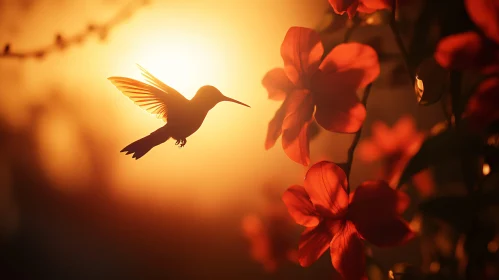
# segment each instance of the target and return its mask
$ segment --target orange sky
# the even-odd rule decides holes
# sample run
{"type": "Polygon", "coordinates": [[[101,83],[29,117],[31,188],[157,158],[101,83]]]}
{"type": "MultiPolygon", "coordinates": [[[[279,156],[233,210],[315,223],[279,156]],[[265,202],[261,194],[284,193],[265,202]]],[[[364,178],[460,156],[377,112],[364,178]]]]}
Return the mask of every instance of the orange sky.
{"type": "MultiPolygon", "coordinates": [[[[72,101],[85,117],[88,125],[111,145],[106,156],[111,160],[116,194],[131,198],[162,203],[187,199],[200,204],[206,210],[222,211],[220,205],[247,203],[258,196],[261,185],[268,181],[283,182],[278,187],[283,189],[290,184],[300,182],[305,168],[287,159],[278,142],[275,148],[265,151],[263,146],[267,125],[280,103],[267,100],[265,91],[260,82],[267,70],[282,64],[279,52],[281,42],[290,25],[315,26],[327,5],[324,0],[302,5],[299,0],[276,1],[248,1],[213,0],[209,1],[156,1],[139,11],[128,21],[112,30],[106,42],[101,44],[94,36],[82,45],[50,55],[43,60],[0,60],[1,73],[19,74],[19,79],[0,78],[5,91],[2,112],[16,125],[25,125],[26,103],[45,98],[56,88],[72,101]],[[155,148],[138,162],[118,152],[121,148],[159,128],[163,123],[136,106],[118,91],[106,78],[110,76],[141,77],[134,63],[139,63],[155,75],[190,98],[201,85],[213,84],[226,95],[251,105],[250,109],[227,103],[220,104],[211,111],[200,130],[189,138],[185,148],[180,149],[171,141],[155,148]]],[[[16,5],[11,5],[0,27],[9,32],[0,32],[0,42],[10,42],[15,49],[27,49],[51,43],[55,33],[72,34],[91,22],[105,21],[123,6],[122,1],[77,1],[65,2],[46,0],[34,2],[28,11],[19,11],[16,5]],[[21,23],[16,19],[21,15],[25,18],[21,23]]],[[[61,116],[55,113],[45,121],[41,134],[42,157],[46,160],[46,168],[67,190],[82,187],[86,172],[85,155],[78,151],[78,138],[61,116]]]]}

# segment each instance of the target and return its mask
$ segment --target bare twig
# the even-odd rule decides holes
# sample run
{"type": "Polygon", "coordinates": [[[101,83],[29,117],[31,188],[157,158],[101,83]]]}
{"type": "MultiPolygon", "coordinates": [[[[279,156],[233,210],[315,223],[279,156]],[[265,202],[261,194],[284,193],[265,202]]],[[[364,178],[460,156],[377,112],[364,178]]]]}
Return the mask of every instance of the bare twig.
{"type": "Polygon", "coordinates": [[[23,59],[36,58],[41,59],[52,53],[65,49],[71,46],[79,44],[92,35],[97,35],[101,40],[105,40],[111,29],[127,20],[139,9],[149,4],[149,0],[136,0],[131,2],[119,11],[110,19],[108,21],[101,24],[89,24],[81,31],[71,36],[65,37],[60,34],[56,34],[52,44],[27,51],[18,51],[14,49],[10,43],[5,44],[3,50],[0,54],[0,58],[12,58],[23,59]]]}

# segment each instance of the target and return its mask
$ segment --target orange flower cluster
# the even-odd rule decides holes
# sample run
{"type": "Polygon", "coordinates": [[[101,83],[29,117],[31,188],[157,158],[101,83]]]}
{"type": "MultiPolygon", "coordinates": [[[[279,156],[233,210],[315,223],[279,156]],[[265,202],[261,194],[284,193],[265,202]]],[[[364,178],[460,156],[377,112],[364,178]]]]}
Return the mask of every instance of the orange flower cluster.
{"type": "Polygon", "coordinates": [[[341,14],[347,13],[351,19],[357,12],[366,13],[372,13],[378,10],[386,9],[390,8],[391,4],[393,0],[329,0],[329,2],[333,8],[336,13],[341,14]]]}
{"type": "MultiPolygon", "coordinates": [[[[387,181],[392,188],[396,188],[403,171],[406,167],[409,161],[419,150],[425,139],[426,135],[416,129],[415,121],[411,116],[407,115],[402,117],[390,128],[386,124],[379,122],[375,122],[372,126],[372,138],[361,141],[357,147],[357,151],[361,160],[367,162],[382,161],[382,166],[380,177],[387,181]]],[[[414,176],[413,183],[419,193],[423,197],[427,197],[433,194],[434,190],[434,185],[429,171],[426,170],[414,176]]]]}
{"type": "Polygon", "coordinates": [[[346,175],[340,167],[330,162],[323,161],[312,166],[306,174],[304,186],[292,186],[284,193],[283,198],[290,214],[298,224],[307,227],[300,238],[298,255],[300,264],[304,266],[308,266],[315,262],[329,247],[333,266],[344,278],[353,280],[365,278],[365,271],[359,268],[365,267],[364,245],[362,240],[366,240],[375,245],[384,247],[403,244],[414,236],[407,223],[399,217],[405,210],[409,203],[409,198],[405,193],[394,190],[384,181],[371,181],[365,182],[358,186],[353,193],[349,195],[349,187],[346,175]]]}
{"type": "MultiPolygon", "coordinates": [[[[366,109],[357,96],[357,91],[371,84],[379,75],[380,67],[376,51],[370,46],[359,43],[344,43],[334,47],[323,59],[324,49],[319,34],[311,29],[302,27],[290,27],[281,46],[281,51],[284,67],[270,70],[261,81],[271,100],[284,100],[269,124],[265,144],[266,149],[271,149],[282,134],[282,147],[290,159],[306,166],[310,165],[308,127],[314,120],[327,131],[342,133],[355,133],[359,131],[366,117],[366,109]]],[[[365,279],[365,257],[363,239],[379,246],[395,246],[406,242],[414,236],[408,225],[400,216],[410,203],[407,195],[390,187],[391,179],[364,182],[350,195],[347,175],[339,166],[331,162],[323,161],[313,165],[307,172],[304,186],[291,186],[282,197],[292,218],[299,224],[306,227],[299,242],[298,261],[303,266],[311,266],[329,247],[333,266],[346,279],[365,279]]],[[[364,147],[365,154],[377,157],[396,153],[400,157],[394,158],[389,167],[394,176],[399,176],[405,164],[421,145],[423,137],[411,138],[416,133],[404,124],[399,129],[409,132],[395,146],[385,141],[387,136],[383,135],[377,142],[365,142],[364,147]],[[411,149],[411,153],[405,153],[406,148],[411,149]]],[[[330,1],[333,8],[339,14],[347,13],[351,17],[357,12],[372,12],[390,7],[385,1],[330,1]]]]}
{"type": "MultiPolygon", "coordinates": [[[[302,27],[291,27],[284,38],[280,51],[285,66],[268,71],[262,81],[270,100],[284,100],[268,126],[265,148],[270,150],[281,135],[283,150],[291,160],[306,166],[310,165],[308,127],[314,121],[328,131],[340,133],[357,133],[349,152],[349,157],[346,167],[327,161],[321,161],[311,166],[307,172],[303,186],[293,185],[286,190],[282,197],[290,215],[297,224],[306,227],[300,238],[297,261],[303,266],[312,265],[329,247],[333,266],[346,280],[366,279],[364,241],[380,247],[400,245],[410,240],[415,234],[400,216],[409,206],[409,197],[397,189],[402,174],[413,157],[417,154],[426,138],[426,134],[418,131],[414,121],[410,116],[401,117],[391,128],[380,122],[374,122],[371,138],[359,142],[357,152],[364,162],[383,161],[382,170],[377,180],[363,182],[350,194],[348,179],[353,153],[360,138],[360,130],[366,117],[365,100],[361,102],[357,96],[358,90],[369,86],[379,75],[380,67],[376,51],[368,45],[357,43],[344,43],[338,45],[325,55],[319,34],[311,29],[302,27]]],[[[459,70],[476,69],[485,74],[495,74],[479,85],[468,103],[464,116],[474,121],[475,127],[483,127],[499,120],[499,33],[499,2],[487,0],[465,0],[468,13],[480,31],[452,35],[441,40],[434,55],[436,61],[446,69],[459,70]]],[[[351,19],[357,13],[372,13],[378,10],[396,8],[396,0],[328,0],[334,11],[339,14],[347,13],[351,19]]],[[[423,198],[433,195],[434,187],[428,171],[413,175],[413,183],[423,198]]]]}
{"type": "Polygon", "coordinates": [[[281,53],[284,63],[284,68],[277,68],[270,71],[265,75],[262,82],[271,99],[284,101],[269,124],[265,145],[266,149],[273,147],[278,137],[282,135],[282,146],[288,157],[298,163],[308,166],[310,162],[309,155],[309,138],[307,134],[308,128],[314,118],[320,126],[332,132],[349,133],[354,133],[359,130],[366,116],[366,111],[356,94],[358,89],[365,87],[376,79],[380,71],[377,54],[370,46],[358,43],[345,43],[336,47],[321,61],[324,49],[318,33],[311,29],[300,27],[291,27],[287,33],[281,47],[281,53]]]}

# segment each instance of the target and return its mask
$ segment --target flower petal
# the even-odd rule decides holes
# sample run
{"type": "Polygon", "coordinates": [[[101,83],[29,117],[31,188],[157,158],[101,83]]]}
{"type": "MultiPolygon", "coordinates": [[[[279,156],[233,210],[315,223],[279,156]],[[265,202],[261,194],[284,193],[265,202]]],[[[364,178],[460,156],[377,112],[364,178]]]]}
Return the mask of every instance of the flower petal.
{"type": "Polygon", "coordinates": [[[393,153],[397,150],[397,144],[395,136],[393,130],[384,123],[380,121],[375,121],[372,125],[372,136],[373,140],[376,144],[381,150],[384,155],[387,156],[393,153]]]}
{"type": "Polygon", "coordinates": [[[281,53],[284,63],[284,69],[290,81],[299,87],[308,87],[308,81],[313,73],[317,70],[324,51],[322,43],[319,34],[315,31],[309,28],[299,27],[291,27],[288,31],[281,46],[281,53]]]}
{"type": "Polygon", "coordinates": [[[480,130],[486,127],[499,119],[499,78],[495,77],[488,79],[481,83],[474,94],[470,98],[465,113],[472,123],[472,127],[475,129],[480,130]]]}
{"type": "Polygon", "coordinates": [[[396,213],[400,215],[404,213],[406,211],[410,204],[410,197],[404,192],[398,190],[394,190],[396,194],[397,198],[396,209],[396,213]]]}
{"type": "Polygon", "coordinates": [[[390,187],[387,182],[379,180],[377,181],[366,181],[356,188],[353,194],[349,207],[349,215],[355,216],[360,215],[366,215],[372,218],[376,218],[373,216],[389,216],[401,214],[406,210],[410,202],[409,197],[404,193],[398,190],[395,190],[390,187]]]}
{"type": "Polygon", "coordinates": [[[250,253],[252,258],[256,261],[264,265],[265,269],[269,271],[275,270],[276,266],[276,262],[271,253],[270,242],[267,230],[261,218],[255,215],[248,215],[243,218],[242,223],[242,227],[243,233],[248,240],[250,244],[250,253]]]}
{"type": "Polygon", "coordinates": [[[267,150],[273,147],[274,146],[276,141],[282,133],[282,127],[284,119],[287,113],[287,109],[289,102],[288,98],[286,98],[286,99],[279,108],[276,112],[272,120],[269,122],[268,127],[267,134],[265,142],[265,149],[267,150]]]}
{"type": "Polygon", "coordinates": [[[372,162],[378,160],[383,156],[382,152],[375,142],[373,140],[367,139],[365,140],[361,140],[358,145],[356,149],[356,152],[360,159],[365,162],[372,162]]]}
{"type": "Polygon", "coordinates": [[[424,140],[424,135],[417,130],[415,121],[411,115],[405,115],[398,119],[392,129],[395,137],[401,149],[409,156],[414,156],[418,151],[421,145],[424,140]]]}
{"type": "MultiPolygon", "coordinates": [[[[312,121],[310,121],[303,124],[298,134],[294,139],[290,137],[289,139],[293,140],[287,140],[288,138],[284,137],[282,139],[282,143],[283,149],[287,156],[292,160],[307,167],[310,163],[310,156],[309,143],[308,128],[312,121]]],[[[284,136],[287,135],[285,131],[284,136]]]]}
{"type": "Polygon", "coordinates": [[[283,124],[284,137],[288,141],[294,140],[300,132],[303,125],[311,120],[314,108],[313,99],[309,91],[307,90],[296,90],[287,98],[286,115],[283,124]]]}
{"type": "Polygon", "coordinates": [[[474,32],[467,32],[448,36],[444,38],[438,43],[434,57],[437,62],[444,68],[459,70],[478,69],[482,69],[492,64],[499,62],[499,52],[492,42],[485,40],[476,33],[474,32]]]}
{"type": "Polygon", "coordinates": [[[357,89],[365,86],[370,83],[378,76],[380,71],[377,55],[373,48],[364,44],[354,43],[340,44],[332,50],[324,60],[320,66],[320,70],[316,72],[312,80],[312,88],[317,107],[316,118],[317,122],[326,129],[334,132],[351,133],[358,131],[366,117],[366,111],[364,106],[360,102],[356,94],[357,89]]]}
{"type": "Polygon", "coordinates": [[[313,263],[318,260],[321,255],[327,250],[332,239],[333,235],[328,229],[326,223],[321,223],[317,226],[312,228],[307,228],[302,234],[299,241],[299,248],[298,252],[299,256],[299,262],[301,266],[305,267],[309,266],[313,263]]]}
{"type": "Polygon", "coordinates": [[[375,245],[380,247],[397,246],[405,243],[414,237],[415,233],[410,228],[408,223],[399,217],[391,216],[385,216],[374,219],[368,215],[365,215],[365,217],[361,219],[356,219],[354,222],[359,234],[366,240],[375,245]]]}
{"type": "Polygon", "coordinates": [[[351,19],[354,15],[355,15],[359,0],[329,0],[329,2],[336,14],[343,15],[346,11],[351,19]]]}
{"type": "Polygon", "coordinates": [[[409,161],[419,150],[424,140],[424,134],[417,131],[413,118],[409,116],[402,116],[390,130],[386,125],[379,123],[374,127],[373,133],[378,145],[384,152],[384,170],[385,176],[382,177],[388,181],[392,187],[396,186],[405,167],[409,161]]]}
{"type": "Polygon", "coordinates": [[[335,47],[323,60],[319,67],[321,71],[319,78],[314,77],[314,87],[316,82],[322,87],[317,90],[320,92],[332,92],[327,88],[334,87],[349,88],[355,90],[366,86],[377,78],[380,72],[380,67],[378,57],[375,50],[370,46],[359,43],[344,43],[335,47]]]}
{"type": "Polygon", "coordinates": [[[293,83],[289,80],[283,68],[274,68],[265,74],[264,78],[262,80],[262,84],[268,92],[268,98],[274,100],[283,100],[295,87],[293,83]]]}
{"type": "Polygon", "coordinates": [[[377,11],[375,10],[377,9],[370,8],[366,6],[362,3],[360,4],[359,5],[357,9],[358,12],[366,14],[371,14],[377,11]]]}
{"type": "Polygon", "coordinates": [[[332,263],[335,269],[341,274],[344,279],[353,280],[367,279],[365,275],[365,261],[364,246],[363,242],[356,231],[354,225],[349,222],[347,222],[342,231],[338,232],[334,237],[330,244],[330,250],[332,263]]]}
{"type": "Polygon", "coordinates": [[[412,178],[412,182],[419,194],[421,198],[427,198],[435,194],[435,182],[432,175],[430,170],[427,169],[417,174],[412,178]]]}
{"type": "Polygon", "coordinates": [[[349,206],[349,212],[348,217],[355,225],[360,235],[371,243],[378,246],[392,246],[402,244],[414,236],[407,223],[398,217],[407,207],[409,202],[409,197],[403,193],[390,188],[386,182],[382,181],[370,181],[362,184],[355,190],[352,200],[349,206]]]}
{"type": "Polygon", "coordinates": [[[321,213],[321,215],[329,216],[342,215],[348,205],[348,184],[346,175],[342,169],[332,162],[323,161],[315,164],[306,173],[304,185],[306,190],[309,195],[311,200],[315,207],[315,209],[321,213]]]}
{"type": "Polygon", "coordinates": [[[319,224],[320,220],[311,201],[309,196],[306,191],[302,186],[297,185],[293,185],[287,189],[284,193],[282,198],[288,209],[290,216],[294,219],[296,223],[306,227],[314,227],[319,224]]]}
{"type": "Polygon", "coordinates": [[[459,69],[459,70],[467,68],[476,64],[476,59],[479,55],[483,42],[479,35],[474,32],[466,32],[445,37],[438,43],[434,57],[435,59],[442,67],[450,69],[459,69]]]}
{"type": "Polygon", "coordinates": [[[492,0],[465,0],[466,7],[469,15],[476,25],[481,28],[486,35],[492,40],[499,44],[499,2],[492,0]]]}
{"type": "Polygon", "coordinates": [[[343,133],[355,133],[360,129],[366,117],[366,112],[365,108],[356,95],[355,91],[338,94],[330,94],[327,99],[325,98],[319,100],[316,105],[316,109],[315,118],[318,124],[329,131],[343,133]]]}
{"type": "Polygon", "coordinates": [[[307,90],[300,91],[296,90],[288,97],[289,103],[286,108],[287,112],[282,127],[283,134],[282,141],[283,148],[289,158],[298,163],[308,166],[309,162],[309,148],[308,127],[312,121],[312,116],[314,108],[312,97],[307,90]]]}
{"type": "Polygon", "coordinates": [[[391,7],[391,0],[362,0],[362,5],[366,8],[372,10],[390,9],[391,7]]]}

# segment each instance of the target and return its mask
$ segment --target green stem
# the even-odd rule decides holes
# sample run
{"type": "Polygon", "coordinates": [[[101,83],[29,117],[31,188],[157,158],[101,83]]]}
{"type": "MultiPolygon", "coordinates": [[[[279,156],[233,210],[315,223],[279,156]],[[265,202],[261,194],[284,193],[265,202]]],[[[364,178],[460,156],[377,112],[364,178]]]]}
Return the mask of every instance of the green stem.
{"type": "MultiPolygon", "coordinates": [[[[356,133],[351,145],[348,150],[348,151],[347,161],[345,170],[348,180],[350,176],[350,174],[351,168],[353,163],[353,159],[355,150],[360,140],[361,135],[363,126],[359,128],[359,129],[356,133]]],[[[370,83],[370,84],[366,86],[362,100],[362,104],[365,106],[367,105],[367,101],[369,96],[372,85],[372,83],[370,83]]]]}
{"type": "Polygon", "coordinates": [[[415,77],[413,71],[411,70],[411,66],[409,62],[409,55],[405,47],[402,39],[398,30],[398,28],[396,24],[396,18],[397,0],[393,0],[392,5],[392,14],[389,25],[394,36],[395,40],[400,52],[401,52],[404,62],[406,68],[410,78],[412,85],[414,85],[415,81],[415,77]]]}

